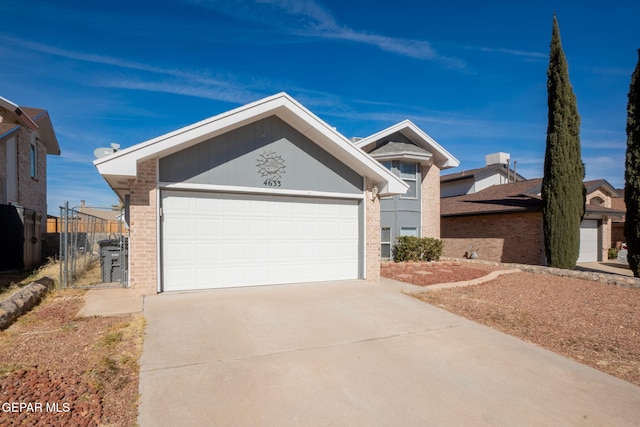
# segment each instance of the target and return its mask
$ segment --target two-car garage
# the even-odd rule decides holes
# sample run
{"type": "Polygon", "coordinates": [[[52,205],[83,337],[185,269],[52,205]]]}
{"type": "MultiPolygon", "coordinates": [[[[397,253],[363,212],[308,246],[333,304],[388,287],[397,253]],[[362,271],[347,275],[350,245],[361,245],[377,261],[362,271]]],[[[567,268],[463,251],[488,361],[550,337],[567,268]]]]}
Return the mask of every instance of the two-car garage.
{"type": "Polygon", "coordinates": [[[352,199],[334,199],[185,191],[162,191],[162,290],[169,291],[321,281],[357,279],[360,275],[362,229],[360,201],[352,199]]]}
{"type": "Polygon", "coordinates": [[[129,286],[144,294],[231,287],[362,279],[375,280],[379,279],[380,197],[405,193],[409,186],[345,137],[286,94],[281,93],[229,111],[117,152],[94,162],[99,171],[125,204],[130,227],[129,248],[129,286]]]}

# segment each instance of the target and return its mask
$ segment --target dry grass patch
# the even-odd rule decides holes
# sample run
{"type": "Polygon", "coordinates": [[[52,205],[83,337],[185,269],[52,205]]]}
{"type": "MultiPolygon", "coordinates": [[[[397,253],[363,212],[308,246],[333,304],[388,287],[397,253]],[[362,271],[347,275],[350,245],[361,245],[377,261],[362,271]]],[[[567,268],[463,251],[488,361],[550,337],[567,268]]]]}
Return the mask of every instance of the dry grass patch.
{"type": "MultiPolygon", "coordinates": [[[[0,402],[24,401],[58,403],[60,408],[67,403],[69,412],[51,413],[24,413],[20,414],[0,412],[0,425],[18,425],[133,426],[137,419],[139,359],[142,348],[144,318],[140,315],[104,318],[100,317],[76,318],[78,311],[84,303],[84,290],[54,290],[36,307],[0,334],[0,402]]],[[[88,271],[83,280],[90,281],[95,273],[88,271]]],[[[99,265],[92,268],[99,270],[99,265]]]]}

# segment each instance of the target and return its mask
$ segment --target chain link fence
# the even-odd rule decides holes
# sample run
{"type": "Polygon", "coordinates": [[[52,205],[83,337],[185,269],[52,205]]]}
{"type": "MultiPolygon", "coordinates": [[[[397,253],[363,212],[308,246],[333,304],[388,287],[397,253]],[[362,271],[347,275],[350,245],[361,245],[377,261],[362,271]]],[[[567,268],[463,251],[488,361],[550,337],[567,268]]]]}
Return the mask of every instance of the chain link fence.
{"type": "Polygon", "coordinates": [[[79,276],[99,262],[101,275],[92,287],[99,286],[107,287],[126,286],[128,278],[128,243],[127,232],[124,221],[124,211],[111,208],[104,208],[88,207],[83,205],[70,207],[67,201],[64,206],[60,208],[60,215],[54,227],[60,232],[60,246],[59,250],[60,264],[60,283],[62,287],[80,287],[74,284],[79,276]]]}

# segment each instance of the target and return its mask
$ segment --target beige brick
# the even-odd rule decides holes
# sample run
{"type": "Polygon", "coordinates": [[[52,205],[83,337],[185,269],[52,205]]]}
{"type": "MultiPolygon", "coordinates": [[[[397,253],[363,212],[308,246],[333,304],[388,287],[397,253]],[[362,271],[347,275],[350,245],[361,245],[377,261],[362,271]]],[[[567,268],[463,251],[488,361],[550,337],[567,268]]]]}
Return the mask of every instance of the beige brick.
{"type": "Polygon", "coordinates": [[[365,252],[366,259],[365,274],[368,281],[380,281],[380,246],[381,242],[380,229],[380,201],[378,197],[374,197],[371,201],[371,190],[374,185],[368,178],[365,181],[366,188],[365,201],[365,208],[366,223],[365,227],[366,233],[366,245],[365,252]]]}
{"type": "Polygon", "coordinates": [[[131,193],[130,198],[130,215],[131,225],[129,246],[130,262],[129,274],[130,278],[130,286],[135,293],[142,295],[148,295],[157,293],[158,274],[157,269],[157,192],[156,159],[150,159],[138,165],[137,179],[130,182],[131,193]]]}

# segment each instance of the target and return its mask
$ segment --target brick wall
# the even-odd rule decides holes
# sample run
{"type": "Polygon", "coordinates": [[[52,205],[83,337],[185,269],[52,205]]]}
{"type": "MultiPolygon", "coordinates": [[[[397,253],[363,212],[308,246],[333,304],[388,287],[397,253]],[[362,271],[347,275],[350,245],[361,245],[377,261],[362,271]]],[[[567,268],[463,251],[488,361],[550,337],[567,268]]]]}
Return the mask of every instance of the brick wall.
{"type": "Polygon", "coordinates": [[[452,217],[443,217],[441,224],[441,233],[444,244],[443,256],[450,257],[462,257],[471,245],[478,248],[478,259],[499,262],[530,264],[544,264],[544,247],[542,225],[542,214],[538,212],[530,212],[528,213],[501,214],[452,217]]]}
{"type": "Polygon", "coordinates": [[[425,166],[421,167],[422,182],[421,189],[421,198],[422,222],[421,233],[422,237],[441,238],[440,203],[440,170],[435,164],[429,167],[425,166]]]}
{"type": "Polygon", "coordinates": [[[381,243],[380,226],[380,201],[377,196],[371,201],[371,190],[374,185],[368,178],[365,181],[366,188],[365,197],[365,226],[366,234],[365,261],[366,263],[365,268],[366,280],[371,281],[380,281],[380,247],[381,243]]]}
{"type": "Polygon", "coordinates": [[[157,269],[157,189],[156,159],[151,159],[137,165],[137,178],[130,183],[130,227],[129,250],[129,280],[130,286],[137,294],[148,295],[157,293],[158,274],[157,269]]]}
{"type": "Polygon", "coordinates": [[[31,177],[31,148],[32,134],[25,129],[20,129],[16,137],[17,141],[18,173],[18,204],[26,208],[34,210],[46,219],[47,204],[46,203],[46,151],[42,142],[38,142],[36,146],[37,154],[37,171],[35,179],[31,177]]]}
{"type": "Polygon", "coordinates": [[[46,227],[47,200],[47,183],[46,150],[42,142],[38,142],[36,146],[37,154],[37,174],[35,178],[31,178],[31,161],[30,157],[32,136],[37,137],[37,132],[33,133],[23,128],[13,133],[0,144],[0,202],[4,201],[7,194],[7,141],[15,139],[17,160],[17,198],[13,200],[6,200],[25,208],[35,211],[42,219],[41,227],[46,227]]]}

